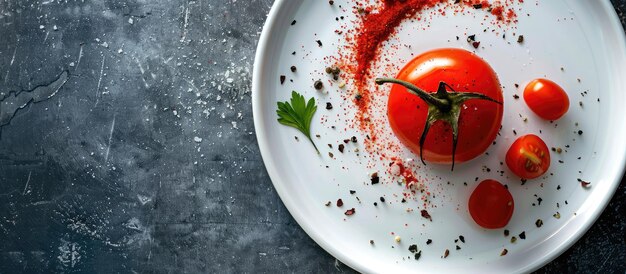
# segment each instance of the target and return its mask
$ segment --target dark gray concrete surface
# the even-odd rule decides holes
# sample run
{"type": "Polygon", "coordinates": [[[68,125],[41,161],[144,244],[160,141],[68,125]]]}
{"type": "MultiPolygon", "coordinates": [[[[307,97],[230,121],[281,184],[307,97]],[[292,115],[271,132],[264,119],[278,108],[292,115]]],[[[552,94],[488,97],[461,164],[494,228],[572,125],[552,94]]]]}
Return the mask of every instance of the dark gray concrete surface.
{"type": "MultiPolygon", "coordinates": [[[[275,192],[267,175],[255,140],[250,101],[251,70],[257,41],[272,0],[207,0],[203,1],[129,0],[0,0],[0,273],[79,272],[125,273],[236,272],[300,272],[305,273],[352,272],[313,242],[292,219],[275,192]]],[[[538,272],[626,272],[625,218],[626,188],[623,182],[607,209],[596,224],[575,246],[538,272]]],[[[617,9],[625,10],[626,0],[614,0],[617,9]]]]}

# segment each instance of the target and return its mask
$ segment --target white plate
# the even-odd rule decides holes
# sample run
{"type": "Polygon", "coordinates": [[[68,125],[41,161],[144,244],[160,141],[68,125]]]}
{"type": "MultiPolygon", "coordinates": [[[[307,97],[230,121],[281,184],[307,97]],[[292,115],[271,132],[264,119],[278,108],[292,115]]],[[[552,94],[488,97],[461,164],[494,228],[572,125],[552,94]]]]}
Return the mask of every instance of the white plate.
{"type": "MultiPolygon", "coordinates": [[[[335,159],[328,158],[328,143],[336,144],[355,134],[362,140],[361,132],[344,130],[343,122],[352,110],[341,111],[350,102],[342,100],[339,90],[326,82],[328,94],[320,94],[312,88],[313,79],[328,79],[322,70],[330,64],[323,57],[336,55],[343,40],[334,31],[338,25],[334,17],[343,15],[354,18],[350,13],[339,13],[338,4],[348,9],[353,6],[346,1],[335,1],[335,7],[329,6],[328,1],[278,0],[272,8],[260,39],[254,66],[253,87],[253,112],[258,142],[267,169],[276,189],[289,211],[306,232],[323,248],[343,262],[361,272],[528,272],[538,268],[555,258],[582,236],[603,210],[620,182],[625,164],[626,141],[626,68],[625,44],[623,30],[609,1],[552,0],[548,1],[524,1],[516,29],[506,29],[507,39],[485,30],[484,12],[478,11],[457,15],[436,16],[431,19],[403,23],[401,31],[389,43],[412,45],[392,53],[395,60],[408,61],[410,56],[436,47],[457,47],[474,50],[464,39],[467,34],[477,33],[483,47],[475,51],[492,65],[504,86],[505,110],[501,135],[489,150],[491,157],[483,156],[462,165],[451,175],[446,167],[428,166],[419,170],[431,177],[442,176],[441,182],[430,180],[431,188],[438,192],[432,203],[437,207],[429,209],[434,222],[427,221],[419,216],[420,203],[413,200],[401,205],[398,197],[405,189],[385,178],[385,183],[374,186],[368,185],[369,173],[378,168],[366,168],[363,156],[357,157],[350,145],[343,154],[334,149],[335,159]],[[466,210],[468,195],[476,185],[474,177],[497,179],[508,185],[517,205],[508,228],[514,236],[525,230],[527,239],[511,244],[501,230],[484,230],[473,223],[466,210]],[[551,177],[522,184],[504,167],[498,167],[507,148],[514,141],[513,128],[519,134],[539,132],[549,147],[571,145],[567,153],[552,155],[551,177]],[[534,116],[521,100],[513,100],[512,94],[522,94],[513,87],[513,83],[523,84],[536,77],[547,77],[561,84],[568,92],[571,102],[570,110],[557,127],[534,116]],[[276,123],[276,102],[288,100],[292,89],[316,99],[319,107],[312,126],[313,134],[320,134],[322,138],[314,138],[323,153],[320,157],[296,130],[276,123]],[[419,261],[409,259],[408,246],[414,243],[423,251],[419,261]],[[592,181],[592,187],[584,190],[576,178],[592,181]],[[525,35],[524,45],[518,45],[512,32],[525,35]],[[356,207],[356,214],[349,217],[343,215],[346,208],[356,207]],[[388,197],[386,205],[373,206],[380,196],[388,197]],[[333,205],[341,197],[345,204],[341,209],[333,205]],[[326,102],[333,102],[334,108],[331,112],[324,108],[326,102]],[[464,235],[466,243],[454,243],[457,236],[464,235]],[[287,75],[287,82],[281,86],[279,75],[287,75]],[[490,166],[495,171],[484,173],[482,165],[490,166]],[[395,242],[392,232],[403,238],[399,244],[395,242]],[[445,249],[451,250],[448,259],[441,258],[445,249]],[[540,218],[545,224],[539,228],[533,223],[540,218]],[[543,199],[541,205],[531,205],[537,202],[536,194],[543,199]],[[319,39],[325,44],[320,49],[314,41],[319,39]],[[508,256],[499,256],[503,248],[508,249],[508,256]],[[298,66],[295,74],[288,70],[293,65],[298,66]],[[579,128],[585,132],[581,137],[575,133],[579,128]],[[333,201],[332,207],[323,206],[326,201],[333,201]],[[433,239],[432,245],[425,245],[426,239],[433,239]],[[506,170],[503,177],[495,170],[506,170]],[[529,118],[526,124],[519,114],[529,118]],[[558,210],[560,219],[552,217],[558,210]],[[354,196],[348,190],[357,190],[354,196]],[[457,244],[463,249],[455,250],[457,244]]],[[[392,75],[397,73],[380,71],[392,75]]]]}

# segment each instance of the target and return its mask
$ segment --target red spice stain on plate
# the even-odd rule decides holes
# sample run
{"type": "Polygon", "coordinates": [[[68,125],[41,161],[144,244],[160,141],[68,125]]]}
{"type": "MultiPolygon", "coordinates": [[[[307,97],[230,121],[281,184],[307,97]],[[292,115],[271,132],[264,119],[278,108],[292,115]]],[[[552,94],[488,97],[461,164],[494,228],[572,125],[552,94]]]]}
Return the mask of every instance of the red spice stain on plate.
{"type": "MultiPolygon", "coordinates": [[[[353,102],[355,108],[355,116],[350,126],[361,130],[366,137],[363,143],[365,148],[371,155],[369,167],[374,167],[377,162],[386,161],[397,163],[401,168],[402,172],[396,175],[391,169],[386,171],[392,175],[402,177],[404,182],[414,193],[418,191],[422,193],[426,192],[424,184],[418,182],[426,180],[416,175],[412,169],[420,166],[401,162],[400,153],[404,150],[393,137],[381,134],[381,127],[388,125],[386,120],[376,116],[386,116],[386,111],[383,106],[375,103],[375,97],[384,94],[370,85],[376,75],[372,75],[372,67],[376,65],[379,60],[388,57],[386,53],[380,53],[381,46],[397,33],[398,29],[405,20],[424,20],[426,15],[432,16],[446,16],[446,11],[451,11],[455,14],[470,14],[477,11],[485,11],[485,20],[493,18],[492,22],[494,26],[503,27],[517,22],[517,15],[512,7],[515,2],[523,4],[523,0],[503,0],[497,1],[473,0],[382,0],[374,4],[366,5],[356,2],[353,12],[357,14],[356,27],[342,30],[347,43],[347,49],[339,51],[336,61],[342,68],[343,74],[352,79],[352,84],[344,95],[344,100],[353,102]],[[428,14],[423,11],[430,10],[428,14]]],[[[387,64],[384,68],[388,71],[395,70],[387,64]]],[[[392,48],[399,48],[399,45],[391,45],[392,48]]],[[[456,30],[449,30],[453,36],[456,30]]]]}
{"type": "MultiPolygon", "coordinates": [[[[477,9],[485,9],[495,16],[497,20],[508,24],[514,21],[517,16],[513,9],[504,7],[502,1],[495,1],[493,5],[488,1],[464,0],[459,2],[442,0],[382,0],[379,9],[372,6],[356,9],[360,16],[360,22],[354,32],[346,38],[352,42],[351,55],[347,57],[355,60],[355,65],[347,71],[352,72],[357,92],[353,100],[359,109],[358,116],[358,121],[361,129],[368,129],[369,120],[366,114],[369,113],[371,94],[367,88],[366,82],[371,78],[370,71],[372,64],[377,58],[381,44],[389,39],[403,21],[414,16],[423,10],[434,7],[439,4],[457,5],[455,11],[460,11],[465,5],[477,9]]],[[[445,15],[444,6],[438,9],[440,14],[445,15]]],[[[509,0],[506,5],[513,1],[509,0]]]]}

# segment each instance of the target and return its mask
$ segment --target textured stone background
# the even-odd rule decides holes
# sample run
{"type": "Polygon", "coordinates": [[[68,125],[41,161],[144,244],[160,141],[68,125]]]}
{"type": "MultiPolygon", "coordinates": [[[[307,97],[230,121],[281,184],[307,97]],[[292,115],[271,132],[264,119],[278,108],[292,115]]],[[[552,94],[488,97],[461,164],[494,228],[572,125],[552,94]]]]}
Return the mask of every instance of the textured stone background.
{"type": "MultiPolygon", "coordinates": [[[[176,0],[37,0],[0,0],[0,273],[37,272],[165,272],[352,272],[314,243],[293,220],[276,194],[266,173],[256,144],[250,106],[251,71],[257,40],[272,0],[212,0],[198,1],[176,0]],[[26,107],[13,115],[17,105],[26,107]]],[[[623,184],[598,222],[575,246],[538,272],[626,272],[625,217],[626,188],[623,184]]],[[[623,21],[626,0],[613,0],[623,21]]]]}

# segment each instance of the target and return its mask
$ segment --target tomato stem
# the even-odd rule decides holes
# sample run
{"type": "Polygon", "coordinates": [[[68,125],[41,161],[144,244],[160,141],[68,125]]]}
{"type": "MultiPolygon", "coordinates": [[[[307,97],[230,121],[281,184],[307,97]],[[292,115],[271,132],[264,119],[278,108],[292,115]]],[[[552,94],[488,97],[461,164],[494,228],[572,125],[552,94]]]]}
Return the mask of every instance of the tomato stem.
{"type": "Polygon", "coordinates": [[[429,104],[435,106],[441,110],[450,110],[450,101],[443,98],[438,98],[434,96],[414,85],[408,82],[402,80],[391,78],[377,78],[375,80],[376,84],[381,85],[387,83],[392,83],[401,85],[408,89],[408,91],[418,96],[429,104]]]}
{"type": "Polygon", "coordinates": [[[464,102],[471,99],[476,99],[490,101],[498,104],[502,103],[490,97],[480,93],[472,92],[457,92],[449,85],[441,80],[438,89],[435,93],[429,93],[418,87],[408,82],[402,80],[391,78],[378,78],[374,81],[379,85],[389,83],[398,84],[406,88],[411,93],[416,95],[426,102],[429,106],[428,110],[427,119],[421,136],[419,141],[420,147],[420,159],[424,165],[425,163],[423,156],[423,149],[426,138],[430,128],[435,122],[440,120],[446,122],[451,126],[453,135],[452,152],[452,165],[451,170],[454,171],[456,149],[458,140],[458,125],[461,109],[464,102]]]}

